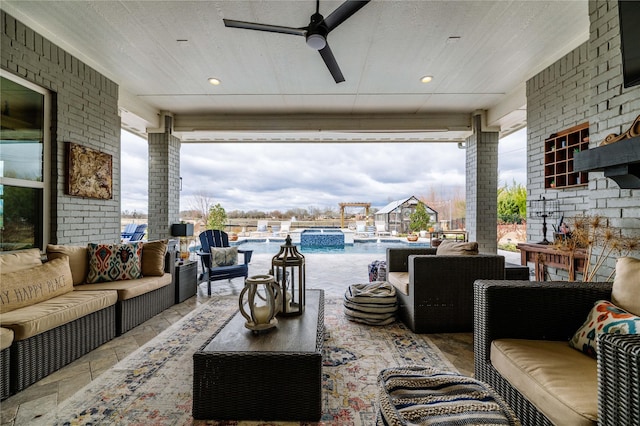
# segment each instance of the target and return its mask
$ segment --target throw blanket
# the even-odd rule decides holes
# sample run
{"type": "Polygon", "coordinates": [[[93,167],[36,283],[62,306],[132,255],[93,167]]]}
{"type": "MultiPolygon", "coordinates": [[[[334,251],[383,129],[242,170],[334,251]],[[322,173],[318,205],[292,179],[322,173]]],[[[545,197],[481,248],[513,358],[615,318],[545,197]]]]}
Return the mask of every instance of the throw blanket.
{"type": "Polygon", "coordinates": [[[344,300],[344,309],[347,319],[371,325],[384,325],[392,323],[395,319],[395,314],[397,310],[397,299],[395,289],[392,285],[387,282],[373,282],[365,284],[354,284],[349,286],[345,293],[344,300]]]}
{"type": "Polygon", "coordinates": [[[377,426],[426,425],[521,425],[510,408],[487,384],[478,380],[455,373],[440,371],[430,367],[408,366],[409,367],[390,368],[382,370],[378,377],[379,403],[380,410],[377,419],[377,426]]]}

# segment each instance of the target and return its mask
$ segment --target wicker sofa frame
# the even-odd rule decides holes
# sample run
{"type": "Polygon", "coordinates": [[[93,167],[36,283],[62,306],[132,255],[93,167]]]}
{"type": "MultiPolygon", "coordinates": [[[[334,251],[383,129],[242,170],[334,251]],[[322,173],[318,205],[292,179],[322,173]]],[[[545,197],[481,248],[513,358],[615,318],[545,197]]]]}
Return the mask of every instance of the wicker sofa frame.
{"type": "MultiPolygon", "coordinates": [[[[494,369],[490,360],[490,345],[493,340],[501,338],[513,338],[568,341],[585,320],[589,311],[597,300],[611,299],[611,283],[540,282],[496,280],[479,280],[474,285],[475,300],[474,309],[474,341],[475,377],[490,384],[510,405],[524,425],[551,425],[552,423],[515,388],[494,369]]],[[[598,343],[598,416],[600,425],[640,425],[640,336],[611,334],[600,337],[598,343]]]]}
{"type": "Polygon", "coordinates": [[[7,347],[0,352],[0,400],[3,400],[10,396],[10,347],[7,347]]]}
{"type": "Polygon", "coordinates": [[[115,304],[52,329],[23,340],[14,341],[10,347],[10,391],[13,395],[75,360],[115,337],[115,304]]]}
{"type": "Polygon", "coordinates": [[[476,279],[503,279],[505,275],[505,261],[503,256],[482,254],[473,256],[440,255],[434,256],[436,249],[388,248],[387,253],[387,273],[409,271],[409,295],[397,291],[399,306],[398,313],[401,320],[415,333],[468,332],[473,330],[473,284],[476,279]]]}
{"type": "Polygon", "coordinates": [[[170,241],[169,247],[165,259],[165,272],[172,275],[170,284],[130,299],[120,300],[116,303],[116,331],[117,335],[123,334],[174,305],[175,301],[175,267],[176,249],[174,241],[170,241]]]}

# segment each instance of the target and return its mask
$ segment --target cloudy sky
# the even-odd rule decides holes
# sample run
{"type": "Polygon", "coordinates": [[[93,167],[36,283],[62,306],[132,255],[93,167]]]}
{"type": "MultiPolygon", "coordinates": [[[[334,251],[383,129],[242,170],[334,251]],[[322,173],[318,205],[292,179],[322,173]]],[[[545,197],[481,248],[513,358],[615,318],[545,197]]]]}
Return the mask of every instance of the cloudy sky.
{"type": "MultiPolygon", "coordinates": [[[[454,193],[463,195],[465,180],[465,152],[454,143],[368,144],[256,144],[250,143],[196,144],[184,143],[181,149],[181,174],[183,181],[180,209],[185,210],[194,206],[193,194],[206,193],[229,212],[234,210],[285,211],[296,208],[330,208],[338,212],[340,202],[370,202],[372,207],[381,208],[390,201],[408,197],[435,194],[443,199],[450,198],[454,193]]],[[[148,209],[148,152],[146,140],[122,130],[122,211],[147,213],[148,209]]],[[[499,181],[501,185],[515,183],[526,184],[526,128],[499,141],[499,181]]]]}

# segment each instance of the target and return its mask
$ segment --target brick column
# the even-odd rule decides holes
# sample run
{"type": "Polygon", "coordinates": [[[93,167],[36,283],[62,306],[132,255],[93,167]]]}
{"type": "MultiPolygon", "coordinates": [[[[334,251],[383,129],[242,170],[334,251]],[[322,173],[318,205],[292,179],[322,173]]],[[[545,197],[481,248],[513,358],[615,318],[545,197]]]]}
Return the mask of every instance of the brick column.
{"type": "Polygon", "coordinates": [[[472,120],[474,133],[466,141],[466,227],[469,234],[469,241],[478,241],[480,253],[497,254],[497,198],[498,176],[498,132],[483,132],[481,128],[481,115],[475,115],[472,120]]]}
{"type": "Polygon", "coordinates": [[[148,240],[170,238],[170,224],[179,222],[180,176],[180,151],[181,143],[179,139],[171,134],[172,122],[172,117],[165,115],[165,131],[161,133],[148,133],[149,157],[148,212],[148,240]]]}

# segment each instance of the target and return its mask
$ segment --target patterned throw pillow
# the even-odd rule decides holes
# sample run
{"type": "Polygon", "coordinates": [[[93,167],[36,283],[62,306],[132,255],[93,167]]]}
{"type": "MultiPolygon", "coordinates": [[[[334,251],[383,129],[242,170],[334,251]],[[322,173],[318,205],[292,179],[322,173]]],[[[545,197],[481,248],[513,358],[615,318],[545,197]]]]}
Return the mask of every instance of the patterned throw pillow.
{"type": "Polygon", "coordinates": [[[589,313],[587,319],[574,335],[569,342],[570,347],[583,352],[591,357],[596,358],[596,350],[597,336],[604,333],[619,334],[640,334],[640,318],[616,306],[611,302],[604,300],[599,300],[594,306],[589,313]]]}
{"type": "Polygon", "coordinates": [[[237,264],[238,256],[238,247],[226,247],[222,248],[216,247],[211,247],[211,267],[230,266],[237,264]]]}
{"type": "Polygon", "coordinates": [[[143,242],[136,242],[125,244],[88,244],[89,266],[89,270],[87,278],[87,283],[111,282],[113,281],[137,279],[141,277],[141,257],[143,246],[143,242]]]}

